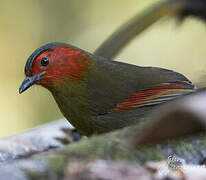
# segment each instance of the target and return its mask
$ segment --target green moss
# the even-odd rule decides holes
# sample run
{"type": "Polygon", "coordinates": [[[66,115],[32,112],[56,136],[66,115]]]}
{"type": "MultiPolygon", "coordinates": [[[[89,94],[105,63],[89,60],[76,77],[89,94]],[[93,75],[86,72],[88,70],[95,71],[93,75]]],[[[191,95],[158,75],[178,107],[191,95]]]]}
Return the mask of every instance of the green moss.
{"type": "Polygon", "coordinates": [[[56,173],[57,174],[61,174],[62,172],[62,168],[63,170],[65,166],[66,168],[65,164],[66,165],[68,160],[67,160],[68,158],[63,154],[57,153],[59,154],[51,155],[48,159],[49,163],[47,164],[49,164],[49,168],[51,171],[56,173]]]}
{"type": "Polygon", "coordinates": [[[29,176],[34,177],[40,179],[57,179],[62,178],[65,172],[65,169],[70,161],[76,160],[80,161],[93,159],[99,158],[103,159],[116,160],[121,160],[135,163],[139,164],[143,164],[147,161],[156,161],[165,160],[171,154],[176,155],[184,159],[190,163],[199,163],[200,160],[204,158],[202,154],[205,154],[206,144],[206,140],[205,136],[196,136],[188,138],[184,138],[176,140],[172,140],[159,144],[145,146],[141,146],[135,149],[129,146],[128,136],[131,135],[131,129],[127,129],[103,135],[91,137],[91,138],[87,140],[83,140],[76,143],[71,144],[65,147],[61,150],[57,152],[53,152],[37,155],[32,158],[35,161],[39,161],[48,162],[45,170],[41,172],[30,171],[26,171],[29,176]]]}

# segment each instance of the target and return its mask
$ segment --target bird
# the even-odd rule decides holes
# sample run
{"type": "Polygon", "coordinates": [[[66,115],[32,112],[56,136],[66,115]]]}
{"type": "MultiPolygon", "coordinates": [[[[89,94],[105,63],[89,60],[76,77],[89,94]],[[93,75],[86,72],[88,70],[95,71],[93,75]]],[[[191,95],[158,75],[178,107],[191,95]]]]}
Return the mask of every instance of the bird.
{"type": "Polygon", "coordinates": [[[143,67],[122,62],[115,61],[99,56],[93,54],[81,49],[66,43],[54,42],[42,46],[34,51],[27,60],[24,71],[26,76],[19,89],[20,94],[35,84],[40,85],[49,90],[52,94],[62,113],[65,117],[77,130],[81,135],[91,136],[95,134],[99,134],[108,132],[138,123],[144,121],[144,117],[153,109],[159,105],[182,95],[194,92],[196,89],[192,82],[183,75],[174,71],[156,67],[143,67]]]}

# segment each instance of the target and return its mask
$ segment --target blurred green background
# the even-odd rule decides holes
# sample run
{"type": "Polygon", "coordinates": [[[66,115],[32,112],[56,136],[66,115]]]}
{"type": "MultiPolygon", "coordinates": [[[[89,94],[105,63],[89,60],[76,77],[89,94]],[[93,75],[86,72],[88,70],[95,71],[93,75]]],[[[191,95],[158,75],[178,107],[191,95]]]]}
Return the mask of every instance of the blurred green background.
{"type": "MultiPolygon", "coordinates": [[[[0,97],[1,101],[0,108],[0,118],[1,124],[0,137],[11,135],[29,128],[34,127],[43,123],[63,117],[49,92],[43,88],[35,86],[21,95],[18,94],[18,88],[24,78],[24,66],[28,56],[39,46],[49,42],[57,41],[70,43],[83,49],[93,52],[103,41],[109,35],[120,25],[139,11],[151,5],[156,0],[132,0],[128,1],[122,0],[89,0],[85,1],[79,0],[33,0],[35,1],[21,0],[16,1],[10,0],[0,0],[0,21],[1,25],[0,42],[1,55],[0,78],[0,97]]],[[[182,26],[178,26],[177,21],[173,18],[167,18],[158,22],[140,36],[133,40],[116,59],[133,64],[157,66],[176,70],[184,74],[196,83],[200,83],[200,77],[203,80],[200,85],[204,85],[204,75],[206,75],[206,64],[205,60],[206,54],[206,35],[205,26],[203,22],[192,19],[188,19],[182,26]]]]}

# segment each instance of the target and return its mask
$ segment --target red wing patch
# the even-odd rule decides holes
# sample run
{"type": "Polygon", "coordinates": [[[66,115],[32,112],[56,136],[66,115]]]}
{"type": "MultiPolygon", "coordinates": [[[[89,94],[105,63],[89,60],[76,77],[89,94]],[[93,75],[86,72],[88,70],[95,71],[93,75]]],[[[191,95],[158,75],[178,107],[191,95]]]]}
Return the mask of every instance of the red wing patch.
{"type": "Polygon", "coordinates": [[[195,90],[195,86],[190,83],[191,82],[185,81],[177,81],[179,82],[167,83],[147,89],[137,91],[130,96],[129,98],[122,102],[118,104],[116,108],[111,111],[114,112],[118,112],[126,110],[133,108],[135,108],[152,105],[159,104],[175,98],[178,96],[191,92],[192,92],[195,90]]]}

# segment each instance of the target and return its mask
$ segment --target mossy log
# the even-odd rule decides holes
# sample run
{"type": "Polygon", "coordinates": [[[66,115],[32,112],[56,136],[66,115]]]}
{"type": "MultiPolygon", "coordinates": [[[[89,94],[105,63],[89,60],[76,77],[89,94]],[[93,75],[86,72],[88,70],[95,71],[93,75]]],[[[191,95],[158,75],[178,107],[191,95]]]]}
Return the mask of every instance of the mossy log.
{"type": "Polygon", "coordinates": [[[66,176],[66,169],[69,163],[75,161],[88,162],[97,159],[101,159],[119,161],[141,165],[148,161],[157,161],[167,159],[168,156],[175,155],[184,159],[188,163],[199,164],[205,160],[206,154],[206,136],[205,132],[206,124],[206,113],[205,109],[206,105],[206,90],[201,90],[164,105],[154,112],[148,115],[145,122],[135,126],[129,127],[110,133],[98,136],[94,136],[86,140],[82,140],[76,143],[72,143],[65,147],[38,154],[33,156],[12,161],[2,164],[0,168],[0,179],[41,179],[60,179],[66,176]]]}

